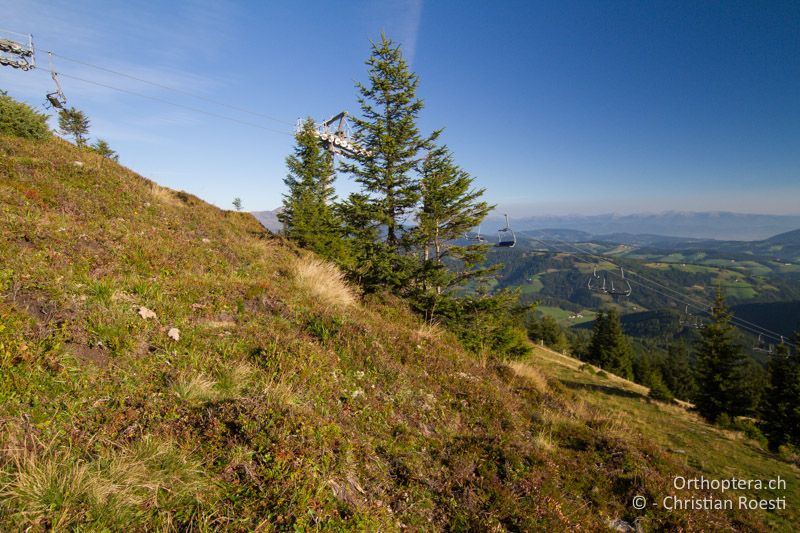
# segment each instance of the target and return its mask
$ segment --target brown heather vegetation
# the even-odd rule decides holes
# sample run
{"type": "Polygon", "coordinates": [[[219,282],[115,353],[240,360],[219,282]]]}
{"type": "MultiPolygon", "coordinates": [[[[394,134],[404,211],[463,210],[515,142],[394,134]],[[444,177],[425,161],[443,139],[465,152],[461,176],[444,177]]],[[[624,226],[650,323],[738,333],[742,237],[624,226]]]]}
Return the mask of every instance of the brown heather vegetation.
{"type": "Polygon", "coordinates": [[[38,142],[0,136],[0,530],[351,530],[598,531],[617,517],[651,530],[759,531],[783,519],[757,512],[669,512],[654,508],[635,512],[629,502],[638,493],[653,501],[669,492],[672,475],[700,475],[691,464],[622,422],[621,416],[587,400],[541,369],[476,362],[441,328],[422,325],[401,300],[387,295],[360,297],[333,268],[264,230],[250,215],[219,210],[186,193],[167,190],[97,155],[56,139],[38,142]],[[157,315],[147,320],[138,314],[142,305],[157,315]],[[181,330],[178,342],[166,336],[172,327],[181,330]]]}

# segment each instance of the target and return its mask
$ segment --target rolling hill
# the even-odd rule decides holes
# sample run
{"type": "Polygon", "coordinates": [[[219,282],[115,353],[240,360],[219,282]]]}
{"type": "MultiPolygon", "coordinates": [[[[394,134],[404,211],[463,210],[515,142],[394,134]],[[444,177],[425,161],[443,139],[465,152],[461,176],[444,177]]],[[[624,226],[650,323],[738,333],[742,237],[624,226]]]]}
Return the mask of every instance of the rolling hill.
{"type": "MultiPolygon", "coordinates": [[[[620,381],[596,387],[574,386],[586,372],[579,368],[556,369],[544,358],[514,365],[466,353],[448,332],[422,322],[392,295],[362,297],[333,267],[267,231],[250,214],[221,211],[190,194],[166,189],[102,157],[57,139],[38,142],[0,136],[0,530],[252,531],[351,530],[595,531],[635,523],[648,530],[763,531],[798,523],[797,469],[746,440],[725,435],[692,418],[692,430],[682,430],[687,415],[682,409],[653,405],[638,388],[634,400],[650,417],[628,425],[604,397],[630,396],[620,381]],[[756,477],[780,475],[790,480],[787,511],[702,510],[676,513],[656,504],[637,511],[630,503],[639,494],[656,503],[674,492],[674,477],[724,477],[732,474],[756,477]],[[675,428],[683,452],[649,423],[657,413],[659,428],[675,428]],[[699,453],[707,448],[746,459],[728,463],[699,453]]],[[[710,490],[680,490],[687,499],[715,496],[710,490]]]]}

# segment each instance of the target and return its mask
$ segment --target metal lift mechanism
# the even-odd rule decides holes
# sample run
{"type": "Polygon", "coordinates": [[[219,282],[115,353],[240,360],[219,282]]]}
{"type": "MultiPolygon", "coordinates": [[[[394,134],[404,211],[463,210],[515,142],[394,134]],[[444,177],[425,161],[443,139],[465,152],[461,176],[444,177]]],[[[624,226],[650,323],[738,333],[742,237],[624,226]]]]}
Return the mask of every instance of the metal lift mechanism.
{"type": "Polygon", "coordinates": [[[35,68],[35,52],[32,35],[27,35],[28,39],[27,46],[11,39],[4,38],[0,38],[0,65],[4,66],[8,66],[26,71],[35,68]]]}
{"type": "MultiPolygon", "coordinates": [[[[369,155],[368,151],[362,148],[351,139],[349,128],[346,120],[348,113],[344,111],[317,125],[314,134],[320,141],[325,149],[334,154],[355,158],[362,157],[369,155]],[[336,123],[335,129],[331,128],[336,123]]],[[[302,122],[298,120],[297,129],[298,132],[302,130],[302,122]]]]}

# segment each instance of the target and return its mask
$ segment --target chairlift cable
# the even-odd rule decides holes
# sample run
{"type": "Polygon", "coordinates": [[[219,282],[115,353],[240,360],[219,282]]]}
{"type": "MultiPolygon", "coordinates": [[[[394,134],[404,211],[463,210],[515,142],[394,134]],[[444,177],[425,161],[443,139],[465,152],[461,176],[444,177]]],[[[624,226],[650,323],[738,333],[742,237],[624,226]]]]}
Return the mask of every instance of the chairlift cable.
{"type": "Polygon", "coordinates": [[[0,33],[6,33],[15,35],[20,36],[28,37],[31,35],[27,33],[23,33],[5,29],[0,28],[0,33]]]}
{"type": "MultiPolygon", "coordinates": [[[[60,72],[57,74],[62,77],[114,90],[170,105],[194,112],[256,128],[293,137],[288,131],[271,128],[258,124],[241,120],[228,116],[203,110],[161,98],[144,94],[99,82],[60,72]]],[[[37,69],[52,73],[53,71],[38,66],[37,69]]]]}
{"type": "Polygon", "coordinates": [[[182,94],[217,105],[241,112],[261,117],[283,124],[293,126],[294,123],[277,118],[270,115],[233,105],[203,96],[187,91],[145,79],[122,72],[58,54],[56,52],[48,51],[52,55],[71,62],[96,69],[105,72],[124,77],[167,90],[182,94]]]}

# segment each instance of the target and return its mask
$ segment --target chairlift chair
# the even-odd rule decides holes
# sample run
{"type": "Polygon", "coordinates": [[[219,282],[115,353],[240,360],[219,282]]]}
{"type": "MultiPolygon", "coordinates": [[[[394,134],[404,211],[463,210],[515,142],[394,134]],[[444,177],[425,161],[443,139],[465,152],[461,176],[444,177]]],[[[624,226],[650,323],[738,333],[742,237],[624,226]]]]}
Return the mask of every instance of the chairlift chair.
{"type": "Polygon", "coordinates": [[[621,289],[614,286],[613,277],[610,282],[610,289],[608,290],[608,294],[616,296],[623,296],[627,297],[631,295],[632,291],[632,288],[630,284],[626,279],[624,274],[624,270],[620,266],[620,271],[621,281],[625,284],[625,288],[621,289]]]}
{"type": "Polygon", "coordinates": [[[481,233],[480,224],[478,227],[477,233],[473,236],[472,240],[476,241],[477,242],[482,243],[486,241],[486,239],[481,233]]]}
{"type": "Polygon", "coordinates": [[[608,290],[606,286],[606,280],[605,276],[601,276],[597,273],[597,269],[595,265],[593,272],[590,276],[587,285],[588,289],[593,292],[608,293],[608,290]]]}
{"type": "Polygon", "coordinates": [[[631,295],[632,291],[632,287],[625,277],[624,270],[620,267],[620,276],[621,280],[624,284],[624,288],[620,288],[619,284],[615,286],[613,277],[609,278],[608,283],[605,275],[601,276],[597,273],[597,268],[595,265],[593,272],[588,279],[587,286],[590,291],[617,296],[622,296],[627,297],[631,295]]]}
{"type": "Polygon", "coordinates": [[[771,354],[773,351],[773,345],[769,344],[764,341],[761,334],[759,334],[758,339],[756,343],[753,348],[754,351],[764,353],[771,354]]]}
{"type": "Polygon", "coordinates": [[[52,53],[48,52],[49,58],[51,77],[53,80],[55,85],[56,91],[47,94],[46,97],[53,108],[63,109],[67,102],[66,97],[63,92],[59,82],[57,72],[53,69],[52,53]]]}
{"type": "Polygon", "coordinates": [[[687,303],[684,314],[679,319],[679,324],[686,328],[691,328],[700,329],[704,328],[704,324],[698,316],[692,314],[689,310],[689,306],[687,303]]]}
{"type": "Polygon", "coordinates": [[[498,240],[497,247],[501,247],[510,248],[515,246],[516,242],[516,237],[512,229],[510,228],[507,214],[505,214],[505,227],[498,230],[498,240]]]}

